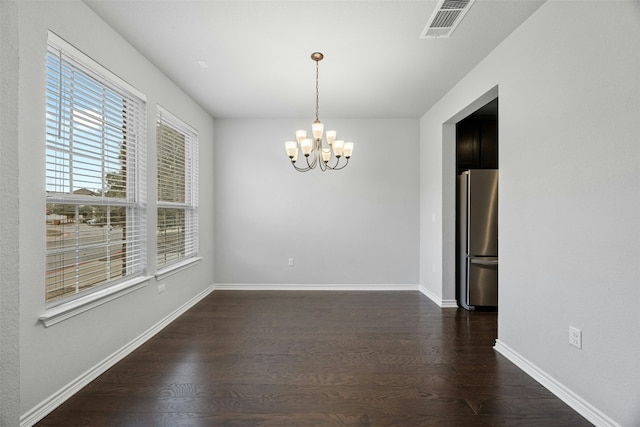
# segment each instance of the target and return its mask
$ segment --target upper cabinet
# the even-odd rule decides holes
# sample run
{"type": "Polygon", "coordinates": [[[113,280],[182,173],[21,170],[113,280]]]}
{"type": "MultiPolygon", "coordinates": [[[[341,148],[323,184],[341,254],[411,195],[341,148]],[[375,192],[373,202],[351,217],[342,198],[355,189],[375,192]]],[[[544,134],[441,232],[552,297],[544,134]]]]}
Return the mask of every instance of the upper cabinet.
{"type": "Polygon", "coordinates": [[[477,112],[469,116],[456,124],[456,162],[458,174],[465,170],[472,169],[498,169],[498,129],[497,100],[495,100],[496,106],[494,115],[491,110],[481,109],[477,112]]]}

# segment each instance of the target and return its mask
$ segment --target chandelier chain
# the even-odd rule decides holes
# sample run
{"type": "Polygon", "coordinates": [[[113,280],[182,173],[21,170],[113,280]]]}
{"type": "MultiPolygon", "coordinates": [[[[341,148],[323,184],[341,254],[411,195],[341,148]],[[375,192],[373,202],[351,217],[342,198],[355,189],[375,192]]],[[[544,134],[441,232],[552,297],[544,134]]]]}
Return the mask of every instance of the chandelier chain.
{"type": "Polygon", "coordinates": [[[319,62],[320,61],[316,60],[316,121],[319,121],[319,62]]]}

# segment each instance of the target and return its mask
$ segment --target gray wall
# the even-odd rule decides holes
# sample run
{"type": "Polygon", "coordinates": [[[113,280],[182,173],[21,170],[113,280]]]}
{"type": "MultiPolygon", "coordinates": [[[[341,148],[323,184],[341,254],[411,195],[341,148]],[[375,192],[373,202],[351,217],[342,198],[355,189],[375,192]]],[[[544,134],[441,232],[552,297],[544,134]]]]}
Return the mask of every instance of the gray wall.
{"type": "Polygon", "coordinates": [[[11,426],[20,416],[19,399],[20,392],[19,361],[19,274],[16,256],[19,247],[18,232],[15,221],[18,204],[15,190],[18,186],[18,147],[15,142],[18,137],[18,113],[15,107],[18,103],[18,12],[16,3],[0,0],[0,170],[0,248],[0,426],[11,426]]]}
{"type": "Polygon", "coordinates": [[[409,285],[415,288],[418,282],[419,199],[418,194],[418,119],[354,120],[322,119],[327,129],[337,129],[339,138],[355,141],[354,155],[348,167],[343,170],[322,173],[319,169],[300,174],[292,168],[284,149],[284,141],[294,139],[295,129],[310,129],[311,118],[280,120],[216,120],[215,176],[216,208],[214,219],[216,236],[215,282],[219,284],[246,285],[281,285],[306,288],[313,284],[325,287],[387,285],[391,289],[409,285]],[[295,267],[288,267],[289,257],[294,257],[295,267]]]}
{"type": "MultiPolygon", "coordinates": [[[[499,344],[540,370],[599,412],[625,427],[640,423],[640,332],[640,285],[640,224],[637,219],[640,208],[640,120],[640,2],[564,2],[547,2],[421,119],[421,208],[451,216],[454,211],[454,154],[450,129],[460,112],[496,88],[499,95],[500,170],[499,233],[499,344]],[[583,350],[574,349],[567,344],[570,324],[583,330],[583,350]]],[[[421,285],[445,299],[453,296],[453,223],[439,221],[433,225],[423,217],[421,232],[421,285]],[[444,270],[440,282],[427,273],[434,262],[444,270]]]]}
{"type": "MultiPolygon", "coordinates": [[[[203,164],[213,164],[213,119],[198,106],[81,2],[73,1],[19,2],[19,41],[20,65],[18,161],[19,175],[19,210],[11,212],[10,226],[17,230],[19,242],[20,318],[20,377],[21,381],[20,412],[25,414],[149,329],[185,303],[213,284],[213,221],[201,221],[201,254],[205,261],[164,279],[166,292],[157,294],[155,279],[151,279],[148,286],[45,329],[37,319],[45,310],[43,285],[44,281],[45,225],[43,219],[45,203],[44,175],[45,95],[45,57],[48,28],[147,95],[148,127],[148,182],[149,274],[155,273],[155,159],[155,128],[156,104],[160,104],[198,130],[200,134],[200,158],[203,164]]],[[[202,216],[206,219],[213,211],[213,192],[203,184],[200,200],[202,216]]],[[[214,181],[211,168],[201,167],[200,182],[207,183],[214,181]]]]}

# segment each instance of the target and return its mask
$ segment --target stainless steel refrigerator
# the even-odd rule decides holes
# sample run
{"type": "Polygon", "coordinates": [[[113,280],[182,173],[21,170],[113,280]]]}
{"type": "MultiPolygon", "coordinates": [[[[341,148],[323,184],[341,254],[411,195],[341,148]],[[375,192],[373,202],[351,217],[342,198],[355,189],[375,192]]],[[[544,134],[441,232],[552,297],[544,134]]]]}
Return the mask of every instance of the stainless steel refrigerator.
{"type": "Polygon", "coordinates": [[[459,228],[458,233],[459,298],[461,306],[469,310],[482,307],[497,307],[498,303],[498,170],[492,169],[473,169],[464,172],[458,178],[458,224],[459,228]]]}

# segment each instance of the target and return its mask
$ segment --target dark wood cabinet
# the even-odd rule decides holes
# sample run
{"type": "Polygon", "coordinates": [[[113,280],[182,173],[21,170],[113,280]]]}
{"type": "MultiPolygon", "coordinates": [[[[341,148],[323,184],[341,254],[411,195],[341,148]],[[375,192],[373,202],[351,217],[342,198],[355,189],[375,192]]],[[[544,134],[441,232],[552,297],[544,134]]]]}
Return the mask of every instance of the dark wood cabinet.
{"type": "Polygon", "coordinates": [[[456,161],[458,173],[470,169],[498,169],[498,127],[497,116],[474,116],[472,115],[461,121],[456,124],[456,161]]]}

